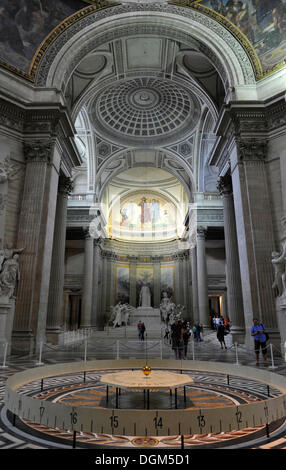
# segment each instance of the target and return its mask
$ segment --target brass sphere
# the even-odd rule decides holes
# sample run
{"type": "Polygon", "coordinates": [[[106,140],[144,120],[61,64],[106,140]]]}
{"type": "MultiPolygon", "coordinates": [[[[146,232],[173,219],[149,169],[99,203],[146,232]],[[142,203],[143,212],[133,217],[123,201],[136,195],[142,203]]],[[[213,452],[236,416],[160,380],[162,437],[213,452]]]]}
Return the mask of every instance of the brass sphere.
{"type": "Polygon", "coordinates": [[[150,375],[151,371],[151,367],[150,366],[146,364],[143,368],[142,370],[145,376],[146,376],[150,375]]]}

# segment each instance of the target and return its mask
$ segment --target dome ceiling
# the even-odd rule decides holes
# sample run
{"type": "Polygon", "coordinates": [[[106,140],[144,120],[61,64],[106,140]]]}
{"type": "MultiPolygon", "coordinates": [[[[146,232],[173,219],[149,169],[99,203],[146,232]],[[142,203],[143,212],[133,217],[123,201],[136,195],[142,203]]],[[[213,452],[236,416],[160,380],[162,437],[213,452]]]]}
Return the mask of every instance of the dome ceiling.
{"type": "Polygon", "coordinates": [[[135,78],[112,84],[97,94],[90,104],[90,113],[91,121],[98,133],[107,138],[124,144],[137,145],[146,144],[147,139],[151,144],[169,143],[176,141],[185,134],[190,132],[196,125],[200,116],[200,104],[197,98],[189,91],[171,80],[166,79],[145,77],[147,78],[135,78]]]}

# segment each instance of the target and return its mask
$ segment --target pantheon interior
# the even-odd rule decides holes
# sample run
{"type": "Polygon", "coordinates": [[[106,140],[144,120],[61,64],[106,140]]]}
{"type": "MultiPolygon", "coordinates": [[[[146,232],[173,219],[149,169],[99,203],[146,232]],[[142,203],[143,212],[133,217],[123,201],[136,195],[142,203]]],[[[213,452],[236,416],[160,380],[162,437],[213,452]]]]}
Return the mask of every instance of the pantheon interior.
{"type": "Polygon", "coordinates": [[[242,2],[190,1],[126,1],[122,2],[66,0],[29,2],[14,0],[3,3],[0,14],[1,162],[0,198],[1,286],[1,343],[8,342],[10,351],[34,351],[41,340],[57,345],[63,332],[85,328],[103,330],[111,317],[112,309],[119,301],[138,309],[140,284],[147,282],[151,291],[151,307],[158,310],[164,290],[175,304],[184,307],[183,316],[188,321],[210,327],[210,311],[229,318],[233,342],[249,344],[252,320],[255,316],[267,326],[273,342],[283,352],[286,339],[286,282],[285,278],[286,220],[285,88],[286,6],[284,0],[272,2],[246,0],[242,2]]]}
{"type": "Polygon", "coordinates": [[[1,0],[0,6],[0,355],[37,355],[42,345],[61,346],[66,335],[84,332],[103,334],[121,330],[122,320],[116,325],[115,314],[125,308],[125,326],[137,336],[137,320],[144,320],[148,333],[160,336],[162,328],[162,305],[167,301],[190,325],[201,324],[205,335],[212,329],[213,315],[229,319],[231,343],[253,351],[252,327],[254,318],[265,325],[275,351],[283,358],[286,344],[286,0],[280,0],[151,0],[128,0],[116,2],[100,0],[1,0]]]}

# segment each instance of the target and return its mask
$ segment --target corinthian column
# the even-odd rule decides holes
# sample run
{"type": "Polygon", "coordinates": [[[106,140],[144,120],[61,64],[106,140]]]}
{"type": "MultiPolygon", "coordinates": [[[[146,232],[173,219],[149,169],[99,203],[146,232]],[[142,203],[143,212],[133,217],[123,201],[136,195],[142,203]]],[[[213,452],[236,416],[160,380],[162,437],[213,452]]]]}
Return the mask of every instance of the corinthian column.
{"type": "Polygon", "coordinates": [[[224,218],[225,247],[226,257],[226,270],[227,292],[227,300],[228,310],[227,315],[230,319],[231,323],[231,331],[233,342],[244,343],[245,329],[243,303],[241,283],[239,259],[236,226],[231,178],[230,174],[225,176],[220,178],[218,188],[223,198],[224,218]]]}
{"type": "Polygon", "coordinates": [[[199,320],[199,316],[198,295],[198,289],[197,268],[197,248],[193,247],[190,251],[191,266],[192,284],[192,308],[193,310],[192,315],[193,319],[192,317],[193,322],[198,322],[199,320]]]}
{"type": "Polygon", "coordinates": [[[54,236],[51,273],[49,295],[47,319],[47,339],[53,343],[58,344],[58,337],[62,330],[62,315],[63,295],[65,268],[65,253],[66,233],[67,211],[67,200],[72,188],[71,179],[62,175],[59,179],[58,193],[56,214],[54,236]]]}
{"type": "Polygon", "coordinates": [[[205,246],[206,228],[202,227],[198,227],[197,232],[197,271],[198,293],[199,319],[205,328],[209,328],[209,316],[208,293],[208,283],[207,272],[206,257],[205,246]]]}
{"type": "Polygon", "coordinates": [[[15,349],[33,350],[35,339],[37,335],[37,342],[45,339],[45,334],[50,276],[55,215],[56,209],[56,199],[53,194],[57,194],[58,182],[58,170],[54,161],[55,148],[51,141],[34,141],[24,145],[26,164],[25,179],[19,223],[17,245],[25,248],[20,260],[20,268],[21,276],[18,288],[13,335],[15,349]]]}
{"type": "Polygon", "coordinates": [[[273,280],[273,273],[271,259],[274,245],[273,224],[270,199],[265,167],[265,160],[267,153],[267,143],[262,140],[246,140],[238,140],[230,155],[233,190],[240,264],[243,299],[245,316],[246,336],[246,344],[250,347],[252,340],[250,333],[253,317],[257,317],[265,325],[273,343],[279,344],[280,340],[276,317],[274,293],[272,288],[273,280]]]}
{"type": "Polygon", "coordinates": [[[83,287],[82,310],[82,315],[81,326],[87,328],[91,326],[92,299],[93,291],[93,284],[94,254],[94,238],[90,234],[89,230],[87,228],[84,233],[85,233],[84,258],[84,270],[83,287]]]}

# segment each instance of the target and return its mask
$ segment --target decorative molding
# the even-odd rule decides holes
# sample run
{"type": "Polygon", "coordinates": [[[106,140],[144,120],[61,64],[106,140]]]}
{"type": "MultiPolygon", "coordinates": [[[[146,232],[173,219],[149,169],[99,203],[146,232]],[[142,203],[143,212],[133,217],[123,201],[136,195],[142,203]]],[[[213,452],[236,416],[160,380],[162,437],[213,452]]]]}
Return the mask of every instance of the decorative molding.
{"type": "MultiPolygon", "coordinates": [[[[167,4],[134,4],[122,5],[114,4],[113,8],[102,9],[98,11],[94,11],[86,9],[82,11],[82,17],[76,21],[71,20],[66,26],[62,25],[59,31],[57,27],[54,31],[55,38],[51,42],[49,37],[42,45],[34,59],[32,70],[33,79],[38,86],[45,86],[50,67],[61,48],[76,34],[85,28],[93,24],[98,20],[126,13],[135,13],[139,11],[168,13],[173,14],[191,19],[206,27],[220,36],[231,46],[235,55],[241,66],[245,79],[246,83],[251,84],[255,83],[255,75],[250,61],[245,57],[248,55],[242,44],[236,38],[233,32],[230,32],[224,25],[219,23],[213,18],[209,17],[197,8],[183,8],[179,5],[167,4]]],[[[79,61],[90,51],[88,49],[92,50],[107,42],[114,41],[122,36],[128,36],[136,34],[159,34],[187,44],[190,39],[189,35],[171,26],[154,24],[125,25],[127,27],[119,27],[115,30],[107,31],[99,37],[95,37],[86,48],[75,55],[73,61],[67,66],[65,76],[63,82],[68,84],[69,77],[79,61]]],[[[202,52],[207,55],[211,54],[210,60],[215,63],[216,68],[221,72],[225,69],[215,54],[204,44],[198,43],[202,49],[202,52]]],[[[225,72],[223,75],[226,78],[225,72]]]]}

